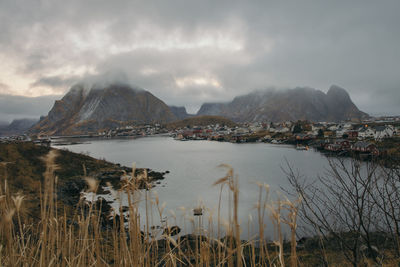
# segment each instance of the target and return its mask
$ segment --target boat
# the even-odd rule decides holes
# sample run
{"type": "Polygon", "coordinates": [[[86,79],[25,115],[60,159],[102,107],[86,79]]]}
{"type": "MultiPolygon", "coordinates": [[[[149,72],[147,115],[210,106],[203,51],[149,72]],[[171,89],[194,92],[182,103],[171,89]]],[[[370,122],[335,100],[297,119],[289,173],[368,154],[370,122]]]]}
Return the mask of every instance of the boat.
{"type": "Polygon", "coordinates": [[[296,150],[309,150],[309,147],[308,146],[298,145],[296,146],[296,150]]]}

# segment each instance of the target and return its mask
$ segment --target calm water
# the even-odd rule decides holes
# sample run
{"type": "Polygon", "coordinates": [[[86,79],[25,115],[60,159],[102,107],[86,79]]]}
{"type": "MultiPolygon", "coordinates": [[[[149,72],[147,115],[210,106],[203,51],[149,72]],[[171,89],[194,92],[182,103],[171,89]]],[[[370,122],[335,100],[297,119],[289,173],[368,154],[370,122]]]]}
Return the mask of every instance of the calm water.
{"type": "MultiPolygon", "coordinates": [[[[256,220],[256,213],[254,207],[257,202],[258,194],[258,187],[255,182],[266,183],[270,185],[272,198],[276,198],[282,188],[289,188],[284,171],[287,167],[287,163],[293,166],[302,175],[310,179],[315,179],[317,175],[325,172],[328,164],[327,159],[319,153],[311,150],[307,151],[298,151],[292,146],[266,144],[262,143],[248,144],[237,144],[208,141],[176,141],[169,137],[147,137],[138,139],[86,140],[84,144],[62,146],[57,148],[66,148],[75,152],[83,152],[97,158],[103,158],[109,161],[129,166],[135,161],[138,168],[144,167],[159,171],[170,171],[165,180],[153,190],[158,194],[161,203],[166,202],[164,214],[169,220],[173,220],[173,213],[179,218],[178,224],[182,225],[182,211],[179,207],[185,207],[187,212],[191,212],[191,209],[201,204],[210,209],[204,217],[213,212],[215,221],[216,217],[219,195],[219,187],[211,186],[215,181],[224,176],[227,170],[217,167],[221,164],[230,164],[239,178],[240,190],[240,196],[239,212],[241,222],[247,225],[249,214],[256,220]]],[[[227,216],[227,204],[223,203],[223,215],[227,216]]],[[[223,194],[223,198],[227,199],[227,194],[223,194]]],[[[154,224],[159,221],[155,217],[154,224]]]]}

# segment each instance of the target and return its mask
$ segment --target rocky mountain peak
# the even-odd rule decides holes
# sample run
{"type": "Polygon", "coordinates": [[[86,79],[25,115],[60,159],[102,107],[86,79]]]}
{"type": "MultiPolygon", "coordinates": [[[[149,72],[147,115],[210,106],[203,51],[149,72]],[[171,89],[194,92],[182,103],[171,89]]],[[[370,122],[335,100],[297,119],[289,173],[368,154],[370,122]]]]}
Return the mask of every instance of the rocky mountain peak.
{"type": "Polygon", "coordinates": [[[327,93],[328,98],[329,97],[334,96],[341,96],[341,97],[350,99],[350,96],[347,91],[343,88],[336,85],[332,85],[329,89],[327,93]]]}
{"type": "Polygon", "coordinates": [[[187,113],[186,108],[183,106],[170,106],[170,108],[174,115],[180,120],[193,116],[193,115],[187,113]]]}
{"type": "Polygon", "coordinates": [[[39,120],[35,119],[23,118],[25,119],[16,119],[12,121],[9,125],[1,125],[0,123],[0,136],[3,135],[22,134],[24,133],[35,124],[39,120]]]}
{"type": "Polygon", "coordinates": [[[32,132],[41,132],[49,134],[71,134],[92,132],[117,127],[128,124],[140,124],[156,122],[162,123],[172,121],[177,119],[168,106],[162,101],[147,91],[136,88],[126,84],[118,83],[103,85],[94,84],[89,88],[82,84],[78,84],[72,87],[66,95],[60,100],[56,101],[48,115],[32,128],[32,132]]]}
{"type": "Polygon", "coordinates": [[[332,85],[327,94],[319,90],[307,87],[297,87],[293,89],[264,91],[264,93],[251,93],[243,96],[235,97],[232,102],[222,103],[205,103],[199,110],[198,115],[209,115],[224,116],[238,122],[259,121],[284,121],[288,120],[293,121],[300,120],[323,121],[337,121],[355,119],[360,119],[369,115],[362,112],[355,106],[346,90],[338,86],[332,85]]]}

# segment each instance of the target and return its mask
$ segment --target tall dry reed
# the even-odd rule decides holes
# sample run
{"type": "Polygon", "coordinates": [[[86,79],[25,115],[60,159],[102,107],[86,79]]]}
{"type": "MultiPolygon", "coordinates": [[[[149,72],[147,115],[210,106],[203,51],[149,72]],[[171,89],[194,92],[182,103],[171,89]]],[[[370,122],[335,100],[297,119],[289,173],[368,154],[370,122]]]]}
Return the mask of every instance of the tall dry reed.
{"type": "MultiPolygon", "coordinates": [[[[190,215],[190,209],[181,208],[184,219],[183,232],[177,237],[172,230],[171,220],[177,222],[175,212],[165,212],[166,204],[161,204],[157,195],[152,190],[147,171],[137,174],[135,165],[131,173],[125,175],[122,180],[123,185],[120,190],[115,190],[108,184],[111,193],[120,204],[120,208],[109,213],[103,211],[105,203],[97,199],[97,192],[99,188],[99,182],[85,173],[83,178],[87,184],[85,195],[77,204],[76,209],[72,214],[67,214],[68,210],[60,210],[57,197],[57,186],[58,180],[54,173],[57,168],[55,160],[58,155],[56,150],[51,150],[45,158],[46,170],[43,176],[43,189],[40,193],[40,219],[34,222],[21,211],[27,198],[8,189],[6,175],[1,176],[0,197],[0,266],[269,266],[284,265],[285,257],[290,257],[291,266],[297,266],[298,261],[296,253],[296,230],[297,202],[284,201],[275,206],[269,197],[269,186],[260,184],[259,200],[257,204],[258,224],[258,235],[245,241],[241,240],[241,233],[244,229],[239,223],[239,187],[238,178],[231,167],[227,165],[221,166],[227,169],[227,174],[213,184],[220,187],[220,196],[217,213],[217,232],[213,230],[213,211],[201,206],[202,214],[195,217],[190,215]],[[278,236],[279,252],[272,252],[268,249],[272,244],[265,239],[266,213],[272,214],[278,236]],[[291,231],[291,252],[284,254],[281,224],[289,224],[291,231]],[[228,189],[228,219],[224,220],[221,215],[223,189],[228,189]],[[144,200],[145,214],[139,214],[139,203],[144,200]],[[122,209],[122,195],[127,196],[127,209],[122,209]],[[187,222],[192,225],[193,232],[188,234],[187,222]],[[287,217],[281,214],[283,208],[287,217]],[[145,190],[139,190],[145,184],[145,190]],[[154,229],[153,225],[162,225],[154,229]]],[[[248,231],[255,229],[252,218],[248,223],[248,231]]]]}

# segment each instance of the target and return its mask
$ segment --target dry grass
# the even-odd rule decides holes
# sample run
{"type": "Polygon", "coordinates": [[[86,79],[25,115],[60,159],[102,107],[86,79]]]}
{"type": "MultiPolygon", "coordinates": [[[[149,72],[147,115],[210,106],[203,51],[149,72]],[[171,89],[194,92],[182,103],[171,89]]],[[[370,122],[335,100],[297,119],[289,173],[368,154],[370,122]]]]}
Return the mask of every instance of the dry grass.
{"type": "MultiPolygon", "coordinates": [[[[11,193],[7,185],[7,177],[1,177],[0,196],[0,266],[284,266],[289,263],[292,267],[303,266],[299,262],[296,249],[297,207],[301,200],[291,201],[282,196],[283,200],[271,201],[269,195],[269,186],[259,183],[259,200],[257,204],[258,224],[258,236],[246,241],[241,240],[241,233],[245,227],[241,226],[238,219],[239,193],[238,178],[229,165],[223,165],[227,170],[226,175],[213,184],[221,188],[220,201],[217,213],[217,233],[213,231],[213,215],[211,211],[206,212],[209,216],[202,215],[206,208],[202,206],[196,211],[199,216],[188,216],[185,208],[181,208],[184,218],[184,233],[188,222],[192,226],[193,234],[174,237],[173,227],[168,224],[169,220],[161,220],[162,229],[154,229],[150,227],[155,221],[152,210],[156,210],[160,219],[169,216],[176,220],[175,212],[165,212],[165,203],[161,204],[157,195],[153,193],[146,172],[139,176],[135,176],[135,165],[131,174],[124,175],[123,185],[120,191],[111,191],[118,200],[122,192],[128,196],[128,217],[124,219],[122,207],[119,211],[120,216],[113,216],[110,221],[103,209],[101,202],[87,201],[81,199],[73,216],[57,213],[57,179],[54,175],[56,153],[52,149],[44,159],[46,164],[43,191],[40,195],[41,211],[39,223],[29,224],[30,219],[22,216],[20,211],[24,204],[24,195],[11,193]],[[229,207],[228,222],[223,222],[220,215],[222,193],[224,189],[228,189],[229,207]],[[265,223],[269,213],[275,228],[276,237],[273,242],[267,242],[265,235],[266,228],[270,226],[265,223]],[[287,225],[291,234],[289,251],[285,251],[282,230],[283,225],[287,225]],[[143,215],[138,213],[139,194],[144,194],[146,211],[143,215]],[[147,190],[137,190],[143,182],[147,185],[147,190]],[[141,226],[141,216],[145,216],[145,224],[141,226]],[[220,236],[222,232],[226,233],[224,239],[220,236]]],[[[88,185],[88,192],[96,193],[99,184],[94,178],[84,177],[88,185]]],[[[248,230],[254,227],[251,216],[248,223],[248,230]]]]}

